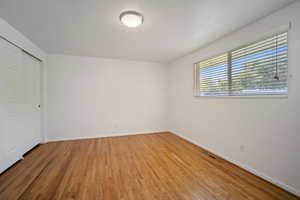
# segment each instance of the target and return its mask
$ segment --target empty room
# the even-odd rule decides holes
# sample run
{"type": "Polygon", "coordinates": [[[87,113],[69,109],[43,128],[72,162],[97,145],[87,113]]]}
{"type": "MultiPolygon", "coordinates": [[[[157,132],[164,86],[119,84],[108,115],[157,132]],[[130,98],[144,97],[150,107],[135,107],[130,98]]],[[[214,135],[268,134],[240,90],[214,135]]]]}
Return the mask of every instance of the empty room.
{"type": "Polygon", "coordinates": [[[300,13],[300,0],[63,0],[0,0],[0,200],[293,200],[300,199],[300,87],[300,13]]]}

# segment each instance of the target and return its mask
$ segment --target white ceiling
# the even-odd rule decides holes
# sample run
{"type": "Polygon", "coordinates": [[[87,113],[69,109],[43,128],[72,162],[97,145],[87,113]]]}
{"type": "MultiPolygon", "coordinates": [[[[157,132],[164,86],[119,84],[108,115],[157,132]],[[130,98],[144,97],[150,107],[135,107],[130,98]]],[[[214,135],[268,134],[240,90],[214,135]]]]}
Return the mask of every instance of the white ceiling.
{"type": "Polygon", "coordinates": [[[211,42],[241,27],[273,12],[295,0],[20,0],[0,0],[0,16],[48,53],[67,54],[81,56],[90,56],[138,60],[162,62],[168,62],[187,54],[206,44],[211,42]],[[125,10],[135,10],[141,12],[145,18],[144,25],[135,29],[131,29],[122,25],[118,18],[120,13],[125,10]]]}

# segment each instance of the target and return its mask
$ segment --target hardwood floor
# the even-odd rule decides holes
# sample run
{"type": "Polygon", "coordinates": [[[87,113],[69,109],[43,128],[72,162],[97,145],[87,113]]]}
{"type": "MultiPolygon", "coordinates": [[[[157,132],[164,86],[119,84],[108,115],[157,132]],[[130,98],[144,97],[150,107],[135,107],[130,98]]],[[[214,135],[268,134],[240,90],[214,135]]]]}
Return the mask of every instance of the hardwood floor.
{"type": "Polygon", "coordinates": [[[215,159],[207,156],[204,150],[170,133],[113,137],[50,143],[41,145],[28,154],[25,158],[0,176],[0,200],[68,199],[91,200],[128,200],[212,200],[216,199],[223,200],[260,199],[264,200],[275,199],[300,199],[295,196],[233,165],[219,158],[215,159]]]}

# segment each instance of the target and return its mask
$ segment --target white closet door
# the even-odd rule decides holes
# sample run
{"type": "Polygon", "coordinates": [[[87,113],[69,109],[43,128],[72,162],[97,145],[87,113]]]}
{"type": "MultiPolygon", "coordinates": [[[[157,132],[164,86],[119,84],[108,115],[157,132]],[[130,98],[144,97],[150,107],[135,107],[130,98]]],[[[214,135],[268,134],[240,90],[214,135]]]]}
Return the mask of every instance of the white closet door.
{"type": "Polygon", "coordinates": [[[24,99],[23,101],[25,110],[24,115],[24,119],[25,125],[23,135],[24,136],[23,145],[24,149],[23,152],[27,152],[29,150],[33,147],[41,142],[41,130],[40,126],[41,122],[40,106],[40,63],[41,62],[24,52],[23,53],[23,60],[22,64],[23,76],[23,95],[24,99]]]}
{"type": "Polygon", "coordinates": [[[24,53],[23,51],[1,38],[0,39],[0,173],[6,169],[21,158],[24,153],[41,141],[40,130],[40,112],[38,106],[40,97],[39,70],[40,67],[38,62],[24,53]]]}
{"type": "Polygon", "coordinates": [[[21,118],[22,114],[22,100],[21,75],[22,51],[1,38],[0,39],[0,173],[4,170],[9,166],[21,158],[22,154],[21,153],[22,137],[20,137],[20,133],[22,130],[22,123],[21,118]]]}

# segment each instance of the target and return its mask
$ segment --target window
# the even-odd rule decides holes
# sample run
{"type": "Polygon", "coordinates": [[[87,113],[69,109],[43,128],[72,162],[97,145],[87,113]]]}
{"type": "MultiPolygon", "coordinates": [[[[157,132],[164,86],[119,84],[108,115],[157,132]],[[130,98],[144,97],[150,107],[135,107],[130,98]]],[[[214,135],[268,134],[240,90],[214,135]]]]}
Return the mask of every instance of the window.
{"type": "Polygon", "coordinates": [[[284,32],[254,43],[228,52],[219,56],[202,61],[195,64],[195,96],[254,96],[258,95],[262,96],[269,95],[287,95],[288,91],[288,36],[287,32],[284,32]]]}

